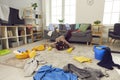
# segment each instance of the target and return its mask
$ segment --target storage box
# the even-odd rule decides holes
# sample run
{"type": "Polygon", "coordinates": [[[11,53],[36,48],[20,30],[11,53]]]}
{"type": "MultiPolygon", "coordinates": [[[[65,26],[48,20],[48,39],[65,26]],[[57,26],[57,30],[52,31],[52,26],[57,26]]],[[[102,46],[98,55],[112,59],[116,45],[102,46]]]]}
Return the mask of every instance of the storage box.
{"type": "Polygon", "coordinates": [[[0,43],[0,50],[2,50],[2,45],[0,43]]]}
{"type": "Polygon", "coordinates": [[[32,39],[28,39],[27,41],[28,43],[32,43],[32,39]]]}
{"type": "Polygon", "coordinates": [[[11,45],[11,47],[17,47],[18,45],[18,43],[16,42],[12,42],[11,45]]]}
{"type": "Polygon", "coordinates": [[[23,45],[24,44],[23,41],[19,41],[19,45],[23,45]]]}

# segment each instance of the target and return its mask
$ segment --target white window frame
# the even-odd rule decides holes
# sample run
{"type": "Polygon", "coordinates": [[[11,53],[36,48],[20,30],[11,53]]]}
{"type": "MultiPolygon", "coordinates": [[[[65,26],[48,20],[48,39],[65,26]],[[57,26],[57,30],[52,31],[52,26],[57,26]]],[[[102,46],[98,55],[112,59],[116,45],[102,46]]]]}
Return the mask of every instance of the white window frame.
{"type": "Polygon", "coordinates": [[[120,0],[105,0],[105,6],[104,5],[103,24],[105,24],[105,25],[112,25],[114,24],[120,22],[120,0]],[[116,4],[115,4],[115,1],[119,1],[117,9],[113,7],[115,7],[116,4]],[[106,8],[107,7],[107,3],[111,3],[111,6],[109,5],[108,8],[106,8]],[[117,11],[115,11],[116,9],[117,11]],[[114,4],[115,4],[115,5],[114,4]],[[113,16],[114,16],[114,17],[113,16]]]}
{"type": "MultiPolygon", "coordinates": [[[[48,26],[48,23],[53,23],[51,17],[52,19],[52,15],[51,12],[52,14],[51,9],[51,2],[53,1],[50,0],[49,3],[49,11],[50,12],[46,12],[47,14],[50,13],[49,14],[49,18],[50,19],[46,19],[48,21],[50,22],[46,22],[47,24],[46,25],[48,26]]],[[[61,19],[62,19],[66,18],[64,17],[65,15],[65,0],[62,0],[62,15],[61,19]]],[[[76,19],[76,15],[73,16],[75,16],[74,22],[75,24],[76,19]]],[[[75,15],[76,13],[76,9],[75,10],[75,15]]],[[[48,15],[47,15],[47,18],[48,18],[48,15]]],[[[75,7],[76,8],[76,4],[75,7]]],[[[47,8],[48,10],[48,7],[47,8]]]]}

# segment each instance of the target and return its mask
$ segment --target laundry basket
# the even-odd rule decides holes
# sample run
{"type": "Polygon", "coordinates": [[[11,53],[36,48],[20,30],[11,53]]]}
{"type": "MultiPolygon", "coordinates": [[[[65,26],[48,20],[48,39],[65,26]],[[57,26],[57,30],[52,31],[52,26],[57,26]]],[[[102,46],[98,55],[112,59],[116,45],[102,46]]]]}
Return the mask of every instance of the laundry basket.
{"type": "Polygon", "coordinates": [[[94,46],[93,51],[94,49],[94,55],[95,59],[99,60],[103,60],[102,59],[105,53],[105,49],[103,49],[107,46],[99,45],[101,46],[94,46]]]}

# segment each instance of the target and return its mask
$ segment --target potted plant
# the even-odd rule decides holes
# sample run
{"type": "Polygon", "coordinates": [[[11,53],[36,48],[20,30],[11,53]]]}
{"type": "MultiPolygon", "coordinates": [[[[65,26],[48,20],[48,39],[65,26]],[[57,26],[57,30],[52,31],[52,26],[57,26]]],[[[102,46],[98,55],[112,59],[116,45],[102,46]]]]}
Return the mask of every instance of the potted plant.
{"type": "Polygon", "coordinates": [[[98,20],[94,21],[95,26],[96,25],[98,25],[102,22],[99,20],[98,20]]]}
{"type": "Polygon", "coordinates": [[[37,3],[33,3],[32,6],[34,10],[38,7],[37,3]]]}
{"type": "Polygon", "coordinates": [[[95,22],[94,20],[94,27],[93,25],[95,31],[96,29],[96,31],[93,32],[96,32],[97,30],[98,33],[100,28],[101,24],[100,26],[101,22],[100,20],[96,20],[95,22]]]}
{"type": "Polygon", "coordinates": [[[59,19],[59,21],[58,19],[59,23],[63,23],[64,21],[64,19],[59,19]]]}

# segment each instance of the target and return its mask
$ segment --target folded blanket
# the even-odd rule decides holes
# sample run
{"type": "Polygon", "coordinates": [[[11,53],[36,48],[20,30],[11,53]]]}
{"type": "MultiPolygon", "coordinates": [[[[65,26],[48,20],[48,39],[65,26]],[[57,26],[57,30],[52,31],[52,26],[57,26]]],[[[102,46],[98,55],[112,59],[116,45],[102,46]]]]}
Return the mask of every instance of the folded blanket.
{"type": "Polygon", "coordinates": [[[69,24],[65,24],[65,26],[67,30],[71,30],[71,28],[69,24]]]}

